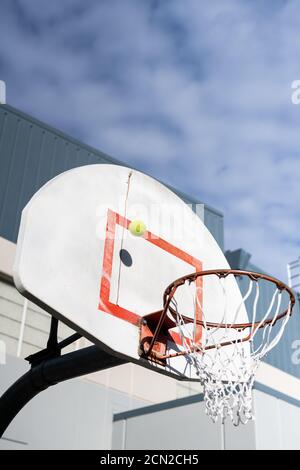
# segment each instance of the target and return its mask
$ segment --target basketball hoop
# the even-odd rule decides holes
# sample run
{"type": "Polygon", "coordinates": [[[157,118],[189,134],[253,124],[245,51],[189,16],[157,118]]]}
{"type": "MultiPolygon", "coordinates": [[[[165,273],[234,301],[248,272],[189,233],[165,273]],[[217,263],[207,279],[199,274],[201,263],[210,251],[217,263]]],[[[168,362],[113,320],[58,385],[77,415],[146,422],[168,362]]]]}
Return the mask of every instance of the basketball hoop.
{"type": "Polygon", "coordinates": [[[252,399],[252,390],[256,372],[262,358],[280,341],[295,304],[295,298],[291,289],[282,282],[270,276],[249,271],[229,270],[220,269],[198,272],[179,278],[167,287],[163,300],[164,310],[145,317],[141,329],[141,354],[149,360],[158,363],[167,362],[175,357],[184,356],[189,359],[190,364],[195,370],[203,387],[206,412],[215,423],[220,416],[222,421],[229,416],[234,424],[246,423],[253,418],[252,399]],[[204,282],[216,289],[215,283],[219,284],[218,288],[222,299],[216,307],[214,314],[218,321],[210,322],[205,307],[205,299],[202,295],[204,282]],[[194,309],[201,313],[197,318],[194,312],[186,311],[180,300],[180,293],[182,289],[189,291],[194,301],[194,309]],[[176,352],[168,353],[168,335],[171,329],[176,329],[182,340],[176,352]],[[230,282],[232,278],[236,280],[241,293],[239,301],[232,307],[232,301],[229,310],[227,300],[231,293],[230,282]],[[248,320],[239,324],[236,320],[241,318],[241,314],[248,320]]]}

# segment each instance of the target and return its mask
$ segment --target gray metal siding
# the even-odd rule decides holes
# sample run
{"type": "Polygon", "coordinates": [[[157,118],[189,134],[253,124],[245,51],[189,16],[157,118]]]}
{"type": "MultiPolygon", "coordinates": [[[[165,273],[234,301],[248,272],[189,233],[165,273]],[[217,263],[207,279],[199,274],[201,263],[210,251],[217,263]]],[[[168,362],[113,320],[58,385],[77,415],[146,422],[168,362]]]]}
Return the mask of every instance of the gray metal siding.
{"type": "Polygon", "coordinates": [[[206,415],[203,395],[193,395],[195,396],[129,411],[114,415],[112,439],[112,448],[116,450],[128,450],[139,449],[150,450],[154,449],[185,450],[191,449],[202,450],[247,450],[255,450],[255,426],[253,421],[244,426],[234,427],[229,419],[223,425],[219,422],[215,423],[206,415]]]}
{"type": "MultiPolygon", "coordinates": [[[[0,281],[0,341],[4,342],[7,354],[13,355],[17,355],[19,336],[20,338],[22,312],[24,303],[24,299],[15,288],[11,284],[0,281]]],[[[24,335],[20,352],[22,357],[32,354],[45,347],[49,335],[50,325],[50,315],[38,307],[29,301],[24,331],[24,335]]],[[[58,335],[60,340],[72,334],[72,330],[60,322],[58,335]]],[[[72,346],[67,349],[72,350],[72,346]]]]}
{"type": "Polygon", "coordinates": [[[279,398],[260,391],[255,391],[254,396],[254,402],[256,417],[255,423],[256,435],[256,450],[300,450],[300,432],[299,428],[300,412],[299,402],[293,404],[279,398]]]}
{"type": "Polygon", "coordinates": [[[255,384],[253,392],[253,401],[255,412],[255,420],[249,421],[246,425],[234,426],[228,418],[223,425],[218,422],[213,424],[209,417],[205,414],[203,396],[199,395],[115,414],[113,421],[112,448],[117,450],[148,449],[181,449],[248,450],[300,450],[300,432],[299,428],[300,410],[300,402],[270,389],[260,390],[259,384],[255,384]]]}
{"type": "MultiPolygon", "coordinates": [[[[204,208],[204,222],[206,226],[212,234],[219,245],[223,251],[224,247],[224,233],[223,214],[219,211],[213,208],[206,204],[203,204],[204,208]]],[[[197,213],[201,218],[201,210],[200,213],[196,210],[196,206],[202,203],[189,196],[182,192],[172,187],[169,188],[174,191],[183,201],[191,207],[193,211],[197,213]]]]}
{"type": "MultiPolygon", "coordinates": [[[[7,105],[0,105],[0,235],[16,243],[20,219],[21,211],[35,192],[50,179],[64,171],[83,165],[104,163],[126,165],[101,152],[78,141],[22,113],[7,105]]],[[[223,246],[223,218],[221,214],[205,205],[205,214],[204,221],[222,248],[223,246]]],[[[200,203],[172,188],[184,201],[190,204],[200,203]]]]}
{"type": "Polygon", "coordinates": [[[99,152],[94,151],[50,128],[17,112],[8,106],[4,105],[0,107],[0,220],[0,235],[9,240],[15,242],[17,238],[21,211],[35,192],[50,179],[64,171],[82,165],[98,163],[116,163],[116,161],[99,152]]]}
{"type": "Polygon", "coordinates": [[[140,414],[121,413],[125,417],[120,420],[115,416],[113,425],[112,442],[112,449],[117,450],[153,450],[157,449],[164,450],[187,450],[191,449],[204,450],[223,450],[223,432],[222,425],[218,423],[215,425],[205,413],[204,408],[204,402],[199,400],[182,404],[182,400],[178,400],[177,407],[160,407],[160,405],[151,407],[153,412],[143,414],[143,407],[140,414]]]}
{"type": "Polygon", "coordinates": [[[223,216],[214,211],[209,208],[205,207],[204,218],[204,222],[206,226],[213,235],[216,240],[221,248],[224,249],[224,233],[223,216]]]}

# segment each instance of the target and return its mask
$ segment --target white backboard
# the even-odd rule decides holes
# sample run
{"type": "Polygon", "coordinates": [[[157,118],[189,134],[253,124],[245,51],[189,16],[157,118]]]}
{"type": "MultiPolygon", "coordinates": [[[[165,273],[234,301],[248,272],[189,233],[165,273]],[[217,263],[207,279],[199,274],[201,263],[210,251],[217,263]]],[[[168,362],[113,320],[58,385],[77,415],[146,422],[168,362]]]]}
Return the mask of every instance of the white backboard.
{"type": "MultiPolygon", "coordinates": [[[[23,295],[32,300],[103,348],[132,361],[182,379],[195,379],[194,373],[188,365],[185,356],[171,360],[165,365],[152,363],[140,357],[138,353],[141,317],[161,309],[164,289],[176,278],[199,270],[230,268],[221,250],[201,219],[178,197],[161,183],[139,172],[120,166],[99,164],[82,167],[65,172],[49,182],[38,191],[23,210],[14,271],[15,284],[23,295]],[[128,230],[129,222],[136,219],[141,220],[146,224],[147,230],[142,237],[135,237],[128,230]]],[[[203,286],[203,305],[212,321],[216,321],[216,307],[222,296],[211,290],[209,283],[203,286]]],[[[231,300],[235,305],[240,301],[240,291],[233,280],[231,300]]],[[[173,334],[168,344],[168,349],[178,348],[173,334]]],[[[241,310],[240,321],[247,321],[246,312],[241,310]]]]}

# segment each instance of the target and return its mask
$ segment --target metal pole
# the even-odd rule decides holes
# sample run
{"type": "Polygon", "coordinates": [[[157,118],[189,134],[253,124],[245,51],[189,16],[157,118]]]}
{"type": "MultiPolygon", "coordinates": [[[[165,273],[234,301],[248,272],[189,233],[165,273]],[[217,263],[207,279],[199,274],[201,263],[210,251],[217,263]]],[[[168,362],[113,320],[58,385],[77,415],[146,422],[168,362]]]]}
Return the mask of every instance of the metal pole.
{"type": "Polygon", "coordinates": [[[4,393],[0,399],[0,437],[1,437],[18,412],[35,396],[49,387],[63,381],[123,364],[128,361],[119,358],[101,350],[95,346],[91,346],[86,348],[63,355],[52,359],[46,360],[39,364],[33,367],[18,380],[4,393]]]}

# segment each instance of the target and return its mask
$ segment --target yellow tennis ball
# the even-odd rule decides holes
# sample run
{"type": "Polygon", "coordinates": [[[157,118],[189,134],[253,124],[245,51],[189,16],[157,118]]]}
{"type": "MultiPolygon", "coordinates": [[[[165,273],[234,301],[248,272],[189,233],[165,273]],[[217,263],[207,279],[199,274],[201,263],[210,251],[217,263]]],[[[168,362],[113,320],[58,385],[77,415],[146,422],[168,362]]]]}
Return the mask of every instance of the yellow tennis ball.
{"type": "Polygon", "coordinates": [[[137,236],[141,236],[145,233],[146,229],[146,226],[144,222],[140,220],[134,220],[130,222],[129,226],[129,230],[132,235],[137,236]]]}

